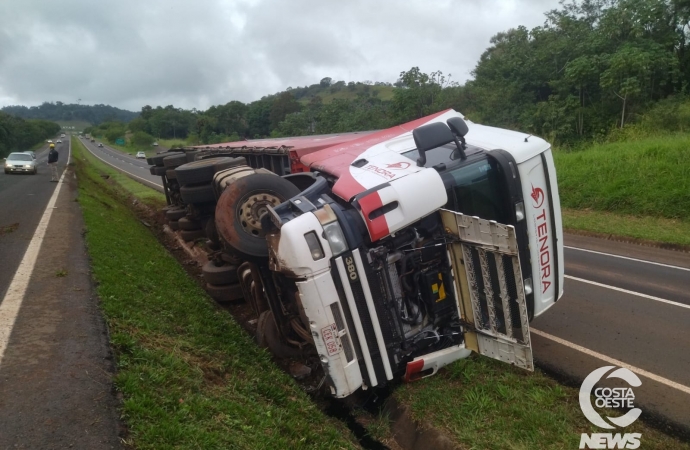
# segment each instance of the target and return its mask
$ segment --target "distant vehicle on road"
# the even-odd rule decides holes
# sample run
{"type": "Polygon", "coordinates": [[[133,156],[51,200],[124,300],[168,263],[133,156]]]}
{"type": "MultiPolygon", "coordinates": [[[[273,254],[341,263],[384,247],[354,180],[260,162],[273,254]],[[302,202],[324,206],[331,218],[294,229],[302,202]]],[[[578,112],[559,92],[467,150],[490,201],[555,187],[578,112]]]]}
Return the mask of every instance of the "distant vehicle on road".
{"type": "Polygon", "coordinates": [[[9,154],[5,161],[4,168],[5,175],[13,172],[37,174],[37,166],[36,162],[30,153],[24,152],[15,152],[9,154]]]}
{"type": "Polygon", "coordinates": [[[35,152],[31,151],[25,151],[21,153],[23,153],[30,154],[35,161],[36,157],[35,152]]]}
{"type": "Polygon", "coordinates": [[[61,133],[61,137],[63,138],[67,136],[63,133],[62,135],[61,133]]]}
{"type": "Polygon", "coordinates": [[[92,138],[91,137],[90,142],[95,142],[95,140],[96,139],[92,138]]]}
{"type": "Polygon", "coordinates": [[[103,147],[103,144],[102,143],[98,143],[98,147],[103,147]]]}
{"type": "Polygon", "coordinates": [[[58,138],[57,143],[61,144],[63,142],[61,141],[63,140],[59,139],[58,138]]]}
{"type": "Polygon", "coordinates": [[[140,151],[136,153],[136,158],[145,159],[146,157],[146,156],[145,152],[141,151],[140,151]]]}
{"type": "Polygon", "coordinates": [[[151,145],[156,146],[158,146],[158,144],[159,143],[155,142],[151,145]]]}

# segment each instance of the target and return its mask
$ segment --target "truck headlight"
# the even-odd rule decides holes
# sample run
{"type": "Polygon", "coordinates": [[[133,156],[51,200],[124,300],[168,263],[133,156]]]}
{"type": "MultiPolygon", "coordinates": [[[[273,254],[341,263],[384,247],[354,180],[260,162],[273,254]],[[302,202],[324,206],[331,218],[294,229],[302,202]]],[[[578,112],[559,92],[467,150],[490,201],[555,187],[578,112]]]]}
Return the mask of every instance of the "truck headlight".
{"type": "Polygon", "coordinates": [[[342,229],[337,221],[337,217],[329,204],[325,204],[322,208],[314,212],[314,214],[322,225],[324,231],[323,236],[329,243],[333,255],[336,256],[348,250],[348,247],[342,229]]]}
{"type": "Polygon", "coordinates": [[[342,230],[338,222],[336,221],[325,225],[323,224],[324,236],[329,243],[332,252],[335,257],[342,253],[348,250],[347,242],[346,241],[342,230]]]}

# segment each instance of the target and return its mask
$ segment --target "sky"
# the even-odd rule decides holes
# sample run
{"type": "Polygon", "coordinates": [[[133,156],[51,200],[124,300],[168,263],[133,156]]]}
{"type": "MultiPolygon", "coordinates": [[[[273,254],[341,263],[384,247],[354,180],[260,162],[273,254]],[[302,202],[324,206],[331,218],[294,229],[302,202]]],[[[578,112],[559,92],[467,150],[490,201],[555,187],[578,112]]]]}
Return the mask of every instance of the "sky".
{"type": "Polygon", "coordinates": [[[425,73],[439,70],[461,83],[471,78],[471,72],[494,34],[522,25],[530,28],[544,24],[544,12],[558,7],[558,0],[344,0],[338,1],[306,0],[0,0],[0,105],[37,105],[45,101],[90,104],[107,104],[137,112],[145,105],[203,109],[234,100],[249,102],[285,89],[318,83],[323,77],[347,81],[396,81],[400,73],[417,65],[425,73]]]}

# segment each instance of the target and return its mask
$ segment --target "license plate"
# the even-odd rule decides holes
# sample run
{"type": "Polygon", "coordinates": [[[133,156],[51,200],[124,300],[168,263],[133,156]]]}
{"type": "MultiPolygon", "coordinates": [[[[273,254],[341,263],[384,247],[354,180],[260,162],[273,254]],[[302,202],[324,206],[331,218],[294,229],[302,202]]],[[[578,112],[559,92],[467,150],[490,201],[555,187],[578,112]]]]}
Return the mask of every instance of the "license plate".
{"type": "Polygon", "coordinates": [[[329,326],[322,328],[321,333],[326,346],[327,351],[329,356],[334,355],[342,351],[342,346],[338,334],[336,324],[334,323],[329,326]]]}

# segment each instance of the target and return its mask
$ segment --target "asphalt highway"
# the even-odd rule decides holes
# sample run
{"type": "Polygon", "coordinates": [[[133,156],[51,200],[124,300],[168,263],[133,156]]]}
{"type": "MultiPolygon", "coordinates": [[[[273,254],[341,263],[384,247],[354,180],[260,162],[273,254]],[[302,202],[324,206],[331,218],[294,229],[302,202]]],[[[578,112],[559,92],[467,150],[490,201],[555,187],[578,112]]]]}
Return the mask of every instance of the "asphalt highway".
{"type": "Polygon", "coordinates": [[[564,296],[552,308],[532,322],[533,354],[538,363],[567,377],[578,384],[593,370],[601,366],[628,364],[641,376],[642,385],[634,390],[636,397],[635,405],[652,418],[659,418],[685,429],[690,429],[690,358],[686,355],[690,344],[690,254],[580,236],[566,235],[564,296]]]}
{"type": "Polygon", "coordinates": [[[150,187],[163,192],[162,177],[152,175],[149,171],[150,166],[147,164],[145,159],[138,159],[131,155],[127,154],[103,144],[103,147],[98,147],[98,142],[91,142],[85,138],[79,138],[89,151],[104,162],[127,174],[134,179],[150,187]]]}
{"type": "MultiPolygon", "coordinates": [[[[5,293],[47,204],[57,184],[51,182],[50,168],[47,164],[48,144],[36,151],[38,166],[38,175],[16,174],[6,174],[0,171],[0,300],[4,297],[5,293]]],[[[56,144],[56,148],[59,153],[58,166],[61,174],[67,162],[68,150],[67,137],[62,144],[56,144]]]]}

